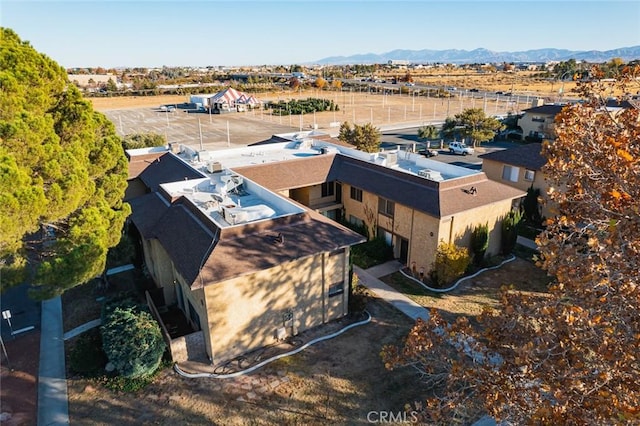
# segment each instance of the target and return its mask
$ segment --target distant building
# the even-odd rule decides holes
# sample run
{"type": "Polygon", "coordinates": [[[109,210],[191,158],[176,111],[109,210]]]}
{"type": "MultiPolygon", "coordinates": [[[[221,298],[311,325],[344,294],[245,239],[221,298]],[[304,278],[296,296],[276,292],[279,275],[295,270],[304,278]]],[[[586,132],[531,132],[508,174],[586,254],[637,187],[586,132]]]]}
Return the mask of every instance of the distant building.
{"type": "Polygon", "coordinates": [[[395,66],[406,66],[410,65],[410,61],[406,60],[389,60],[388,63],[388,65],[395,66]]]}

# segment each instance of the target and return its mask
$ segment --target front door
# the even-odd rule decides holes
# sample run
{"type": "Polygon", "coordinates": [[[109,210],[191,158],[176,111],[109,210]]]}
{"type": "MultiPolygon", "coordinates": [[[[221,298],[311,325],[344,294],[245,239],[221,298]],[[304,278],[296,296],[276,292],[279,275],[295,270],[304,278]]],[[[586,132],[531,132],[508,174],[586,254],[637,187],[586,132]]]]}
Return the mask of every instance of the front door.
{"type": "Polygon", "coordinates": [[[405,265],[407,264],[408,260],[409,241],[403,238],[399,237],[400,242],[399,247],[400,245],[400,249],[399,260],[405,265]]]}

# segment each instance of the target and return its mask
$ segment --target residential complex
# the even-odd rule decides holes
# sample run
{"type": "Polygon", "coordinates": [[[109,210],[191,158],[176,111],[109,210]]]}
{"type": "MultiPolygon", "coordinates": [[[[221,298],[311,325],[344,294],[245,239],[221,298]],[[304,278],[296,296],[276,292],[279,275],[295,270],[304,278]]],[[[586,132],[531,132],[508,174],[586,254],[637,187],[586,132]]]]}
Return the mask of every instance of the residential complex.
{"type": "Polygon", "coordinates": [[[524,191],[488,179],[485,173],[430,160],[414,153],[397,149],[373,154],[361,152],[317,132],[303,132],[274,136],[268,141],[241,148],[210,152],[196,151],[183,145],[160,150],[130,150],[130,182],[127,198],[133,208],[132,221],[141,236],[145,265],[160,290],[147,297],[171,348],[174,361],[206,357],[215,364],[348,314],[350,271],[350,247],[365,241],[364,237],[339,224],[343,219],[367,229],[370,237],[381,236],[392,246],[396,257],[412,268],[428,274],[438,245],[442,241],[469,247],[471,231],[478,225],[489,224],[490,235],[489,255],[499,252],[500,222],[524,191]],[[162,317],[178,308],[192,329],[188,332],[174,330],[162,317]]]}

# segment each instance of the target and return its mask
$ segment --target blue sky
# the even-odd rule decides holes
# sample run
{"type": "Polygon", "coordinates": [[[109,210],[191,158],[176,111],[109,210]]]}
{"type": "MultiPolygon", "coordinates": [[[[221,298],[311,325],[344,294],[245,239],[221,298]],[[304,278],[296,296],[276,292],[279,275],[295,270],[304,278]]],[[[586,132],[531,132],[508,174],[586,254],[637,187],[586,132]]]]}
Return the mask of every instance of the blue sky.
{"type": "Polygon", "coordinates": [[[76,67],[250,65],[307,63],[327,57],[371,53],[383,53],[397,49],[465,49],[485,48],[495,51],[517,51],[544,48],[556,48],[574,50],[603,50],[640,45],[640,2],[635,0],[615,1],[588,1],[567,0],[545,1],[455,1],[314,1],[308,0],[282,1],[157,1],[121,1],[105,0],[83,1],[60,1],[0,0],[0,25],[15,30],[21,38],[65,67],[76,67]]]}

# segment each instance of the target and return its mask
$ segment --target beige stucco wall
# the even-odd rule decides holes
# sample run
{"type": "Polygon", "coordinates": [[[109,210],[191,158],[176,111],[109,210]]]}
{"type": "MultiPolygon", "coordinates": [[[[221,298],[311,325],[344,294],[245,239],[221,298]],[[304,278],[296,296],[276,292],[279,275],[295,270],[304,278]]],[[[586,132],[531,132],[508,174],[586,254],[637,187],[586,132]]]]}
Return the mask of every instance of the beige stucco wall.
{"type": "Polygon", "coordinates": [[[523,137],[529,136],[531,132],[545,133],[546,138],[555,138],[554,121],[555,116],[547,114],[539,114],[525,113],[523,117],[518,120],[518,125],[523,129],[523,137]],[[533,121],[534,116],[535,117],[544,119],[544,122],[537,121],[533,121]]]}
{"type": "Polygon", "coordinates": [[[489,246],[486,252],[487,256],[499,254],[501,247],[500,241],[501,235],[501,223],[502,219],[512,208],[512,200],[504,200],[474,209],[459,213],[450,217],[449,225],[448,229],[441,229],[443,236],[442,240],[446,242],[452,242],[461,247],[467,247],[471,256],[471,234],[474,228],[479,225],[488,224],[489,230],[489,246]],[[451,235],[451,240],[447,238],[451,235]]]}
{"type": "Polygon", "coordinates": [[[342,198],[343,207],[345,211],[345,220],[349,221],[349,216],[352,215],[363,221],[368,227],[370,237],[375,236],[376,228],[378,224],[377,220],[378,216],[378,196],[374,194],[363,191],[362,202],[352,199],[351,198],[351,186],[347,184],[342,184],[343,193],[342,198]]]}
{"type": "Polygon", "coordinates": [[[290,198],[304,205],[308,206],[310,198],[310,187],[305,187],[301,188],[291,189],[289,193],[290,198]]]}
{"type": "Polygon", "coordinates": [[[477,225],[489,223],[490,238],[488,254],[497,254],[500,250],[500,221],[512,207],[512,200],[506,200],[439,219],[403,205],[395,203],[395,213],[393,219],[378,213],[378,196],[371,193],[363,192],[363,203],[350,199],[350,189],[349,185],[343,185],[345,189],[343,200],[346,218],[352,215],[364,220],[374,236],[378,226],[394,234],[393,240],[395,257],[400,257],[399,236],[409,241],[409,250],[407,264],[410,268],[415,264],[416,272],[423,268],[427,274],[432,268],[439,241],[453,242],[460,246],[470,248],[471,232],[477,225]],[[372,220],[367,210],[375,213],[372,220]]]}
{"type": "MultiPolygon", "coordinates": [[[[522,167],[519,167],[518,179],[516,183],[502,178],[504,163],[486,159],[483,159],[482,169],[488,178],[516,188],[526,191],[533,185],[533,187],[539,189],[542,197],[546,199],[546,194],[549,186],[546,180],[545,180],[543,172],[539,170],[535,171],[535,177],[533,181],[525,180],[525,175],[526,169],[522,167]]],[[[549,217],[553,215],[551,205],[547,204],[542,204],[542,216],[549,217]]]]}
{"type": "Polygon", "coordinates": [[[345,315],[348,308],[348,259],[349,251],[346,250],[337,255],[321,254],[287,263],[249,275],[206,286],[204,292],[206,298],[207,322],[209,333],[207,340],[209,354],[216,363],[276,342],[276,331],[282,327],[287,335],[296,334],[305,330],[345,315]],[[337,282],[342,282],[343,292],[333,297],[328,296],[328,287],[337,282]]]}
{"type": "Polygon", "coordinates": [[[163,288],[164,297],[167,306],[175,301],[175,293],[171,286],[174,280],[174,275],[173,264],[168,254],[157,239],[150,240],[143,240],[143,244],[145,263],[150,274],[158,286],[163,288]]]}
{"type": "Polygon", "coordinates": [[[413,211],[412,218],[412,230],[409,242],[410,247],[408,265],[410,268],[415,261],[416,272],[423,268],[427,273],[431,268],[435,256],[440,232],[440,221],[436,218],[419,211],[413,211]]]}

